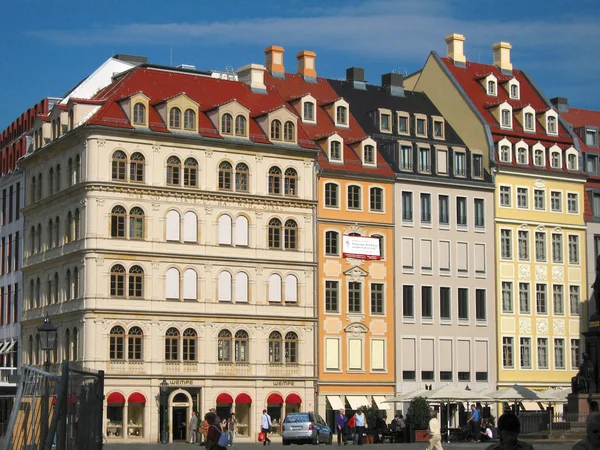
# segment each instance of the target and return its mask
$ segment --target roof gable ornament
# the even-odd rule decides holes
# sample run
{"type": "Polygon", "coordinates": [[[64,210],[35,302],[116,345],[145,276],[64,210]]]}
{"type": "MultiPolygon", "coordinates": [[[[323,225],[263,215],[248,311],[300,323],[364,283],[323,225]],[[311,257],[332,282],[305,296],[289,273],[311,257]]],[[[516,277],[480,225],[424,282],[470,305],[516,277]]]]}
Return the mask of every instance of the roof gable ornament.
{"type": "Polygon", "coordinates": [[[366,334],[369,330],[369,329],[365,324],[358,322],[352,322],[345,327],[344,330],[347,334],[351,334],[353,338],[354,337],[360,337],[361,334],[366,334]]]}
{"type": "Polygon", "coordinates": [[[343,272],[345,276],[350,278],[355,282],[359,282],[360,280],[368,275],[367,271],[357,266],[355,266],[343,272]]]}

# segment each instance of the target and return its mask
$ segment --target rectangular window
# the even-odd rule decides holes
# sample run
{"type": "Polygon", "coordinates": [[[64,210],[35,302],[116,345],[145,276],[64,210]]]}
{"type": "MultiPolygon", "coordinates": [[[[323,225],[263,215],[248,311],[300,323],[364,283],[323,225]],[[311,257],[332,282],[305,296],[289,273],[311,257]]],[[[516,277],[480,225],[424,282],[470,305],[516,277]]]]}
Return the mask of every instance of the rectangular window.
{"type": "Polygon", "coordinates": [[[565,356],[564,339],[560,338],[554,338],[554,349],[555,365],[555,369],[565,369],[565,356]]]}
{"type": "Polygon", "coordinates": [[[421,377],[422,381],[434,381],[434,372],[432,371],[421,371],[421,377]]]}
{"type": "Polygon", "coordinates": [[[600,193],[593,193],[592,198],[592,213],[595,219],[596,218],[600,218],[600,193]]]}
{"type": "Polygon", "coordinates": [[[8,215],[9,215],[8,222],[12,224],[13,218],[14,203],[13,196],[13,186],[9,186],[9,196],[8,215]]]}
{"type": "Polygon", "coordinates": [[[531,369],[531,338],[527,337],[520,337],[520,367],[523,369],[531,369]]]}
{"type": "Polygon", "coordinates": [[[561,192],[553,191],[552,190],[550,194],[551,196],[551,211],[556,212],[561,212],[562,210],[562,196],[561,192]]]}
{"type": "Polygon", "coordinates": [[[458,152],[454,154],[454,163],[455,175],[459,177],[463,177],[466,176],[466,154],[462,152],[458,152]]]}
{"type": "Polygon", "coordinates": [[[553,307],[555,315],[564,315],[564,289],[563,285],[553,285],[553,307]]]}
{"type": "Polygon", "coordinates": [[[411,371],[407,370],[402,372],[403,374],[403,381],[414,381],[416,378],[416,371],[411,371]]]}
{"type": "Polygon", "coordinates": [[[552,257],[553,263],[562,263],[563,261],[562,234],[552,234],[552,257]]]}
{"type": "Polygon", "coordinates": [[[538,369],[548,369],[548,338],[537,338],[537,365],[538,369]]]}
{"type": "Polygon", "coordinates": [[[511,115],[510,111],[506,109],[502,109],[501,112],[501,126],[505,128],[512,128],[511,119],[511,115]]]}
{"type": "Polygon", "coordinates": [[[520,313],[525,314],[531,314],[530,299],[530,287],[529,283],[519,283],[519,309],[520,313]]]}
{"type": "Polygon", "coordinates": [[[500,206],[506,207],[510,207],[511,205],[511,187],[509,186],[500,186],[500,206]]]}
{"type": "Polygon", "coordinates": [[[512,230],[502,229],[501,232],[501,255],[502,259],[512,259],[512,230]]]}
{"type": "Polygon", "coordinates": [[[381,130],[384,131],[391,131],[391,116],[388,114],[382,114],[380,115],[381,119],[381,130]]]}
{"type": "Polygon", "coordinates": [[[545,210],[545,190],[535,189],[534,192],[534,206],[535,210],[545,210]]]}
{"type": "Polygon", "coordinates": [[[468,289],[464,288],[458,288],[458,320],[469,320],[469,306],[468,289]]]}
{"type": "Polygon", "coordinates": [[[326,312],[335,313],[339,311],[339,281],[331,281],[327,280],[325,284],[325,302],[326,312]]]}
{"type": "Polygon", "coordinates": [[[449,196],[445,195],[439,195],[439,225],[449,225],[449,196]]]}
{"type": "Polygon", "coordinates": [[[326,359],[326,363],[325,365],[327,370],[340,370],[340,360],[339,356],[340,350],[340,340],[336,338],[326,338],[325,341],[326,349],[325,347],[326,359]]]}
{"type": "Polygon", "coordinates": [[[430,150],[426,148],[419,148],[419,171],[422,172],[430,173],[431,169],[430,150]]]}
{"type": "Polygon", "coordinates": [[[512,282],[502,282],[501,286],[502,292],[502,313],[513,313],[513,301],[512,297],[513,293],[513,289],[512,282]]]}
{"type": "Polygon", "coordinates": [[[412,147],[404,145],[400,147],[400,169],[408,171],[412,170],[412,147]]]}
{"type": "Polygon", "coordinates": [[[475,199],[474,202],[475,218],[475,227],[479,228],[483,228],[485,225],[485,221],[484,200],[482,199],[475,199]]]}
{"type": "Polygon", "coordinates": [[[452,371],[440,371],[440,381],[452,381],[453,377],[452,376],[452,371]]]}
{"type": "Polygon", "coordinates": [[[15,233],[14,254],[14,269],[15,271],[19,270],[20,256],[19,252],[20,248],[20,234],[18,231],[15,233]]]}
{"type": "Polygon", "coordinates": [[[434,138],[444,139],[444,122],[438,120],[434,120],[433,122],[434,134],[434,138]]]}
{"type": "Polygon", "coordinates": [[[579,365],[580,353],[580,340],[578,339],[572,339],[570,340],[571,348],[571,370],[578,370],[579,365]]]}
{"type": "Polygon", "coordinates": [[[422,318],[426,318],[429,319],[433,317],[433,313],[432,286],[421,286],[422,310],[422,318]]]}
{"type": "Polygon", "coordinates": [[[519,260],[524,261],[529,261],[529,232],[525,230],[518,230],[518,256],[519,260]]]}
{"type": "Polygon", "coordinates": [[[597,130],[587,129],[586,128],[585,139],[586,146],[593,147],[598,147],[598,143],[597,130]]]}
{"type": "Polygon", "coordinates": [[[457,217],[457,226],[467,226],[467,199],[464,197],[456,197],[457,217]]]}
{"type": "Polygon", "coordinates": [[[503,368],[513,368],[514,366],[513,356],[514,352],[513,345],[513,337],[503,337],[503,368]]]}
{"type": "Polygon", "coordinates": [[[348,186],[347,193],[347,205],[348,209],[361,210],[361,188],[358,186],[352,185],[348,186]]]}
{"type": "Polygon", "coordinates": [[[574,316],[580,315],[580,286],[570,286],[569,290],[570,300],[570,314],[574,316]]]}
{"type": "Polygon", "coordinates": [[[539,314],[547,314],[547,288],[546,284],[536,284],[536,312],[539,314]]]}
{"type": "Polygon", "coordinates": [[[440,287],[440,315],[441,319],[450,320],[451,318],[451,297],[450,288],[446,287],[440,287]]]}
{"type": "Polygon", "coordinates": [[[413,222],[413,197],[412,192],[402,192],[402,220],[404,221],[413,222]]]}
{"type": "Polygon", "coordinates": [[[423,193],[421,195],[421,222],[426,223],[431,223],[431,194],[427,194],[423,193]]]}
{"type": "Polygon", "coordinates": [[[472,176],[475,178],[482,178],[483,176],[483,156],[481,155],[473,155],[472,160],[473,167],[472,168],[472,176]]]}
{"type": "MultiPolygon", "coordinates": [[[[6,225],[7,217],[7,193],[6,189],[3,189],[2,194],[2,212],[1,223],[2,225],[6,225]]],[[[34,194],[32,195],[35,195],[35,191],[34,194]]],[[[36,187],[32,188],[35,189],[35,188],[36,187]]]]}
{"type": "Polygon", "coordinates": [[[348,298],[349,312],[354,313],[362,313],[361,302],[361,283],[357,282],[350,282],[348,286],[348,298]]]}
{"type": "Polygon", "coordinates": [[[403,317],[408,318],[414,318],[414,286],[408,285],[403,285],[403,317]]]}
{"type": "Polygon", "coordinates": [[[569,235],[568,240],[569,262],[571,264],[579,264],[579,236],[575,235],[569,235]]]}
{"type": "Polygon", "coordinates": [[[546,234],[542,232],[535,232],[535,258],[537,262],[546,262],[546,234]]]}
{"type": "Polygon", "coordinates": [[[417,118],[416,121],[416,134],[422,136],[426,136],[426,123],[425,119],[417,118]]]}
{"type": "MultiPolygon", "coordinates": [[[[16,207],[15,219],[18,220],[20,216],[20,208],[21,204],[20,199],[21,195],[20,188],[20,182],[17,182],[16,187],[15,199],[16,207]]],[[[57,176],[59,175],[58,173],[57,176]]]]}
{"type": "Polygon", "coordinates": [[[370,189],[370,211],[383,212],[383,189],[381,188],[375,187],[370,189]]]}
{"type": "Polygon", "coordinates": [[[528,207],[528,189],[526,188],[517,188],[517,207],[523,209],[527,209],[528,207]]]}
{"type": "Polygon", "coordinates": [[[376,315],[380,315],[384,314],[384,285],[380,283],[371,283],[371,314],[376,315]]]}
{"type": "Polygon", "coordinates": [[[333,183],[325,183],[325,207],[339,207],[338,200],[338,185],[333,183]]]}
{"type": "Polygon", "coordinates": [[[578,212],[578,195],[575,193],[568,193],[567,196],[567,200],[568,212],[571,213],[577,214],[578,212]]]}
{"type": "Polygon", "coordinates": [[[486,300],[486,289],[476,289],[476,321],[487,321],[486,300]]]}
{"type": "Polygon", "coordinates": [[[438,148],[436,157],[437,169],[437,173],[440,174],[447,175],[448,173],[448,151],[439,149],[438,148]]]}
{"type": "Polygon", "coordinates": [[[593,155],[587,154],[586,157],[587,164],[586,167],[588,173],[591,174],[597,174],[598,172],[598,157],[597,155],[593,155]]]}
{"type": "Polygon", "coordinates": [[[404,116],[399,116],[398,119],[398,132],[402,134],[408,134],[408,117],[404,116]]]}

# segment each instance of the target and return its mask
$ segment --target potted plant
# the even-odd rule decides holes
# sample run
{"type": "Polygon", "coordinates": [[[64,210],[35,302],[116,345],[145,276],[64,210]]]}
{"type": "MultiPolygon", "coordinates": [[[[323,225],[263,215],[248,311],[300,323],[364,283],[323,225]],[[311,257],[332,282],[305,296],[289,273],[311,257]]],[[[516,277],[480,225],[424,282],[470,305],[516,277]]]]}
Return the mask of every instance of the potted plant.
{"type": "Polygon", "coordinates": [[[365,416],[366,420],[368,426],[366,430],[366,435],[364,438],[363,443],[375,443],[375,436],[377,432],[376,427],[378,420],[378,410],[371,406],[362,406],[361,408],[365,416]]]}
{"type": "Polygon", "coordinates": [[[431,415],[431,410],[425,398],[421,397],[417,397],[411,400],[406,419],[406,425],[409,430],[411,430],[411,440],[414,442],[426,442],[429,438],[427,432],[431,415]]]}

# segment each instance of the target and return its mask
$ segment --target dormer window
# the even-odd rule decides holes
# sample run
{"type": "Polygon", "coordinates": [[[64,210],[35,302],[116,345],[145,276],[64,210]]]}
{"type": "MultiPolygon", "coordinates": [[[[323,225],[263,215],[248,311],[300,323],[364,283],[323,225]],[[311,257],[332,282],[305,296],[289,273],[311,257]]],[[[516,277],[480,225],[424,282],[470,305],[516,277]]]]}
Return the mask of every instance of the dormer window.
{"type": "Polygon", "coordinates": [[[497,85],[496,81],[492,80],[487,81],[487,85],[488,95],[495,96],[497,95],[497,85]]]}
{"type": "Polygon", "coordinates": [[[501,162],[510,163],[511,161],[511,154],[510,147],[506,145],[502,145],[500,148],[500,160],[501,162]]]}
{"type": "Polygon", "coordinates": [[[561,169],[562,167],[561,159],[561,155],[560,151],[552,151],[551,154],[551,158],[550,162],[553,169],[561,169]]]}
{"type": "Polygon", "coordinates": [[[314,121],[315,119],[315,105],[313,102],[307,101],[304,103],[303,112],[303,120],[308,121],[314,121]]]}
{"type": "Polygon", "coordinates": [[[519,86],[515,84],[511,84],[513,85],[510,85],[510,95],[511,99],[518,99],[519,97],[519,86]]]}
{"type": "Polygon", "coordinates": [[[71,108],[68,113],[68,129],[69,131],[73,130],[74,124],[74,112],[73,108],[71,108]]]}
{"type": "Polygon", "coordinates": [[[271,136],[271,140],[281,140],[281,129],[282,125],[280,121],[276,119],[271,122],[270,132],[271,136]]]}
{"type": "Polygon", "coordinates": [[[235,121],[235,135],[238,136],[246,136],[246,118],[242,115],[237,115],[235,121]]]}
{"type": "Polygon", "coordinates": [[[181,128],[181,111],[179,108],[175,107],[170,109],[169,116],[169,126],[170,128],[179,129],[181,128]]]}
{"type": "Polygon", "coordinates": [[[598,147],[598,131],[593,129],[586,129],[585,132],[585,145],[589,147],[598,147]]]}
{"type": "Polygon", "coordinates": [[[535,149],[534,152],[534,165],[539,167],[544,166],[545,166],[545,154],[544,150],[540,149],[535,149]]]}
{"type": "Polygon", "coordinates": [[[363,163],[367,165],[374,165],[375,163],[375,147],[372,145],[365,145],[363,148],[363,163]]]}
{"type": "Polygon", "coordinates": [[[337,106],[336,111],[336,124],[339,125],[347,125],[348,123],[347,107],[343,106],[337,106]]]}
{"type": "Polygon", "coordinates": [[[415,114],[415,127],[416,135],[422,137],[427,137],[427,119],[425,115],[418,114],[420,115],[415,114]]]}
{"type": "Polygon", "coordinates": [[[134,105],[133,112],[133,124],[136,125],[145,125],[146,123],[146,106],[142,103],[139,102],[134,105]]]}
{"type": "Polygon", "coordinates": [[[535,131],[534,124],[534,114],[527,111],[524,115],[524,129],[527,131],[535,131]]]}
{"type": "Polygon", "coordinates": [[[439,118],[434,117],[433,120],[433,135],[434,139],[444,139],[444,120],[439,118]]]}
{"type": "Polygon", "coordinates": [[[578,170],[577,158],[577,154],[571,153],[570,152],[567,156],[567,169],[573,171],[578,170]]]}
{"type": "Polygon", "coordinates": [[[292,121],[286,121],[284,125],[284,141],[289,142],[294,142],[295,140],[295,127],[292,121]]]}
{"type": "Polygon", "coordinates": [[[330,146],[329,159],[332,161],[342,161],[341,144],[341,142],[337,141],[332,141],[330,142],[330,146]]]}
{"type": "Polygon", "coordinates": [[[517,150],[517,160],[518,164],[522,164],[523,165],[528,164],[528,153],[527,149],[523,147],[519,147],[517,150]]]}
{"type": "Polygon", "coordinates": [[[222,116],[221,121],[221,134],[225,134],[229,135],[233,134],[232,130],[233,122],[233,118],[231,114],[227,113],[222,116]]]}
{"type": "Polygon", "coordinates": [[[501,127],[504,128],[512,128],[512,116],[511,111],[508,109],[502,109],[501,112],[501,127]]]}
{"type": "Polygon", "coordinates": [[[550,134],[557,134],[557,121],[556,117],[552,116],[548,116],[547,119],[547,133],[550,134]]]}
{"type": "Polygon", "coordinates": [[[397,115],[398,122],[397,129],[398,134],[409,135],[410,132],[409,127],[409,117],[408,113],[400,112],[398,112],[397,115]]]}
{"type": "Polygon", "coordinates": [[[392,131],[391,111],[387,109],[380,109],[378,110],[379,116],[379,127],[381,132],[387,133],[391,133],[392,131]]]}
{"type": "Polygon", "coordinates": [[[190,130],[195,130],[196,128],[196,112],[189,108],[185,110],[184,115],[184,129],[189,131],[190,130]]]}

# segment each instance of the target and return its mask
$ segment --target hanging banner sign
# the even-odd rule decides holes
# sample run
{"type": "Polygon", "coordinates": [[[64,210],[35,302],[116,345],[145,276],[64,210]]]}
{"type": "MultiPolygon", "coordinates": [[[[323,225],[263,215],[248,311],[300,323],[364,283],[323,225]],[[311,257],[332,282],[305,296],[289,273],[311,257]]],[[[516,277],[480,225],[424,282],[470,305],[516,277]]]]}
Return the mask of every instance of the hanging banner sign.
{"type": "Polygon", "coordinates": [[[365,260],[381,260],[379,239],[370,237],[357,236],[343,235],[343,258],[351,258],[365,260]]]}

